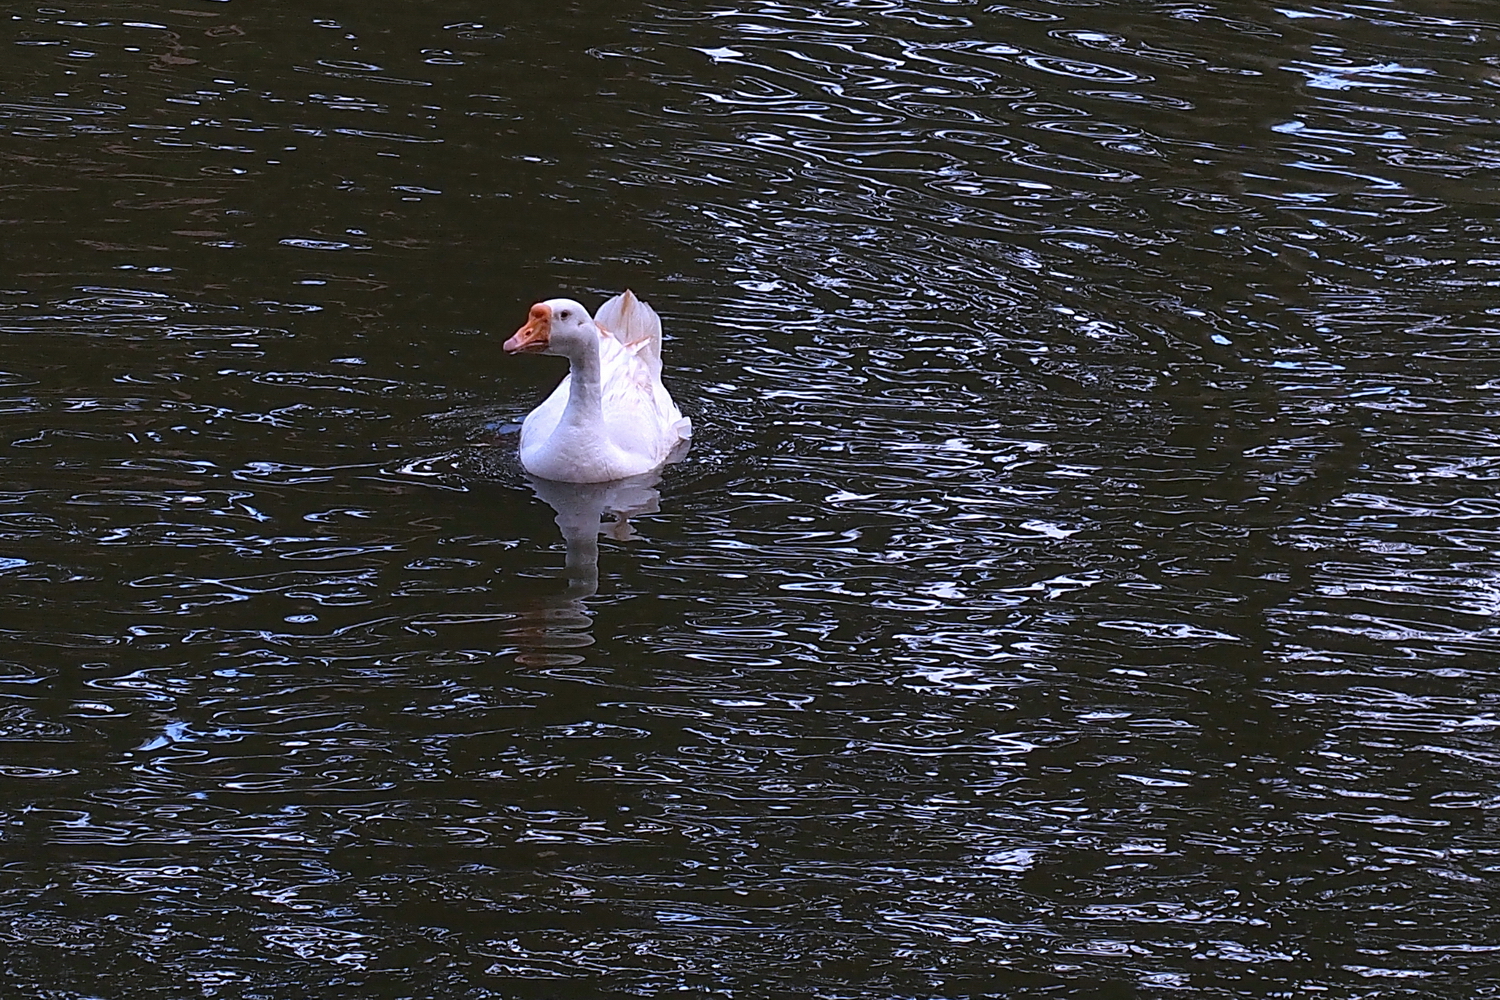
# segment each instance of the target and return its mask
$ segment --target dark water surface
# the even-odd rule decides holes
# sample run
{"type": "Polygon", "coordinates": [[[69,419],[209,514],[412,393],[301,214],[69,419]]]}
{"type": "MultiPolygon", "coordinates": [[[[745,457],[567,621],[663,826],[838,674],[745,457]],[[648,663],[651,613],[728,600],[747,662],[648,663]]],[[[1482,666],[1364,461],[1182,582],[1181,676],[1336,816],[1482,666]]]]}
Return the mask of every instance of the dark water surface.
{"type": "Polygon", "coordinates": [[[1500,497],[1499,9],[1477,2],[1239,0],[742,3],[71,4],[7,7],[0,44],[0,629],[0,980],[5,998],[590,997],[1500,997],[1500,497]],[[516,424],[562,374],[555,360],[506,358],[499,347],[535,299],[568,293],[591,304],[630,285],[666,318],[668,384],[699,431],[691,456],[662,477],[606,488],[532,487],[514,459],[516,424]]]}

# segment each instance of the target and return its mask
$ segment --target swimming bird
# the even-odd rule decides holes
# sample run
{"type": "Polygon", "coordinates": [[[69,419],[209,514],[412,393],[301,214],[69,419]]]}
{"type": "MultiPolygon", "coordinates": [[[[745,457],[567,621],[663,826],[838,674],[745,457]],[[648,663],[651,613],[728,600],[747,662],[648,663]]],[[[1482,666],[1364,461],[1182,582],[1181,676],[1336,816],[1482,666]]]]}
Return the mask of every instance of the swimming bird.
{"type": "Polygon", "coordinates": [[[627,290],[603,303],[595,318],[576,300],[558,297],[532,305],[526,323],[503,345],[507,353],[540,353],[567,357],[571,370],[553,392],[524,419],[520,437],[520,461],[527,471],[540,478],[575,483],[604,482],[648,473],[679,457],[691,436],[691,421],[682,415],[661,380],[661,322],[654,310],[627,290]]]}

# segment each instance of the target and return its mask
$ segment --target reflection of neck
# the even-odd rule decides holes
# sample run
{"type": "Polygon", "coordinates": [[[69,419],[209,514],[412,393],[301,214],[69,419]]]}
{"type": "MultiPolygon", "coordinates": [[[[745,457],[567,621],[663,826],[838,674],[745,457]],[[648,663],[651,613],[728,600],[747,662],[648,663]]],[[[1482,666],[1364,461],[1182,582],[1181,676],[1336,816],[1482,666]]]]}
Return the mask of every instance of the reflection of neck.
{"type": "Polygon", "coordinates": [[[591,509],[583,517],[571,516],[560,513],[555,520],[561,530],[566,546],[565,571],[568,586],[563,594],[564,600],[577,601],[595,594],[598,589],[599,565],[599,514],[591,509]]]}
{"type": "Polygon", "coordinates": [[[561,421],[562,425],[585,426],[596,426],[602,418],[601,386],[599,348],[596,341],[589,341],[576,351],[569,353],[571,381],[568,402],[561,421]]]}

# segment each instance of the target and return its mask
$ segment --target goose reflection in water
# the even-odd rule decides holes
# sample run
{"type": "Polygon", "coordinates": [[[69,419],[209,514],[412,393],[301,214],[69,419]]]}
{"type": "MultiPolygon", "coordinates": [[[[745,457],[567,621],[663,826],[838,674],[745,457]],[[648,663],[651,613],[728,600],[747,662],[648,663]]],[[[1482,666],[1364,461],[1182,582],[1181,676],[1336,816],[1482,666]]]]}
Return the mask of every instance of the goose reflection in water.
{"type": "Polygon", "coordinates": [[[515,659],[524,665],[563,666],[583,662],[583,656],[562,651],[594,644],[585,600],[597,593],[599,581],[599,537],[605,533],[620,543],[639,537],[628,520],[634,516],[658,512],[660,508],[659,470],[636,476],[603,483],[571,483],[528,477],[534,493],[558,512],[555,520],[566,544],[565,587],[542,606],[521,612],[522,624],[512,633],[520,649],[515,659]]]}

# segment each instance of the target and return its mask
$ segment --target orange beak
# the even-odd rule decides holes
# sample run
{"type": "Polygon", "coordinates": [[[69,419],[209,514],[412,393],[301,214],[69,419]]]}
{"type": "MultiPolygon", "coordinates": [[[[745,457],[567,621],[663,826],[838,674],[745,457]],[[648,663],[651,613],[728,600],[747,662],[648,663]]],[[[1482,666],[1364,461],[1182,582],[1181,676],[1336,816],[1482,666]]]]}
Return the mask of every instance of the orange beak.
{"type": "Polygon", "coordinates": [[[528,320],[502,347],[507,353],[538,353],[544,351],[550,343],[551,308],[544,303],[537,303],[531,307],[528,320]]]}

